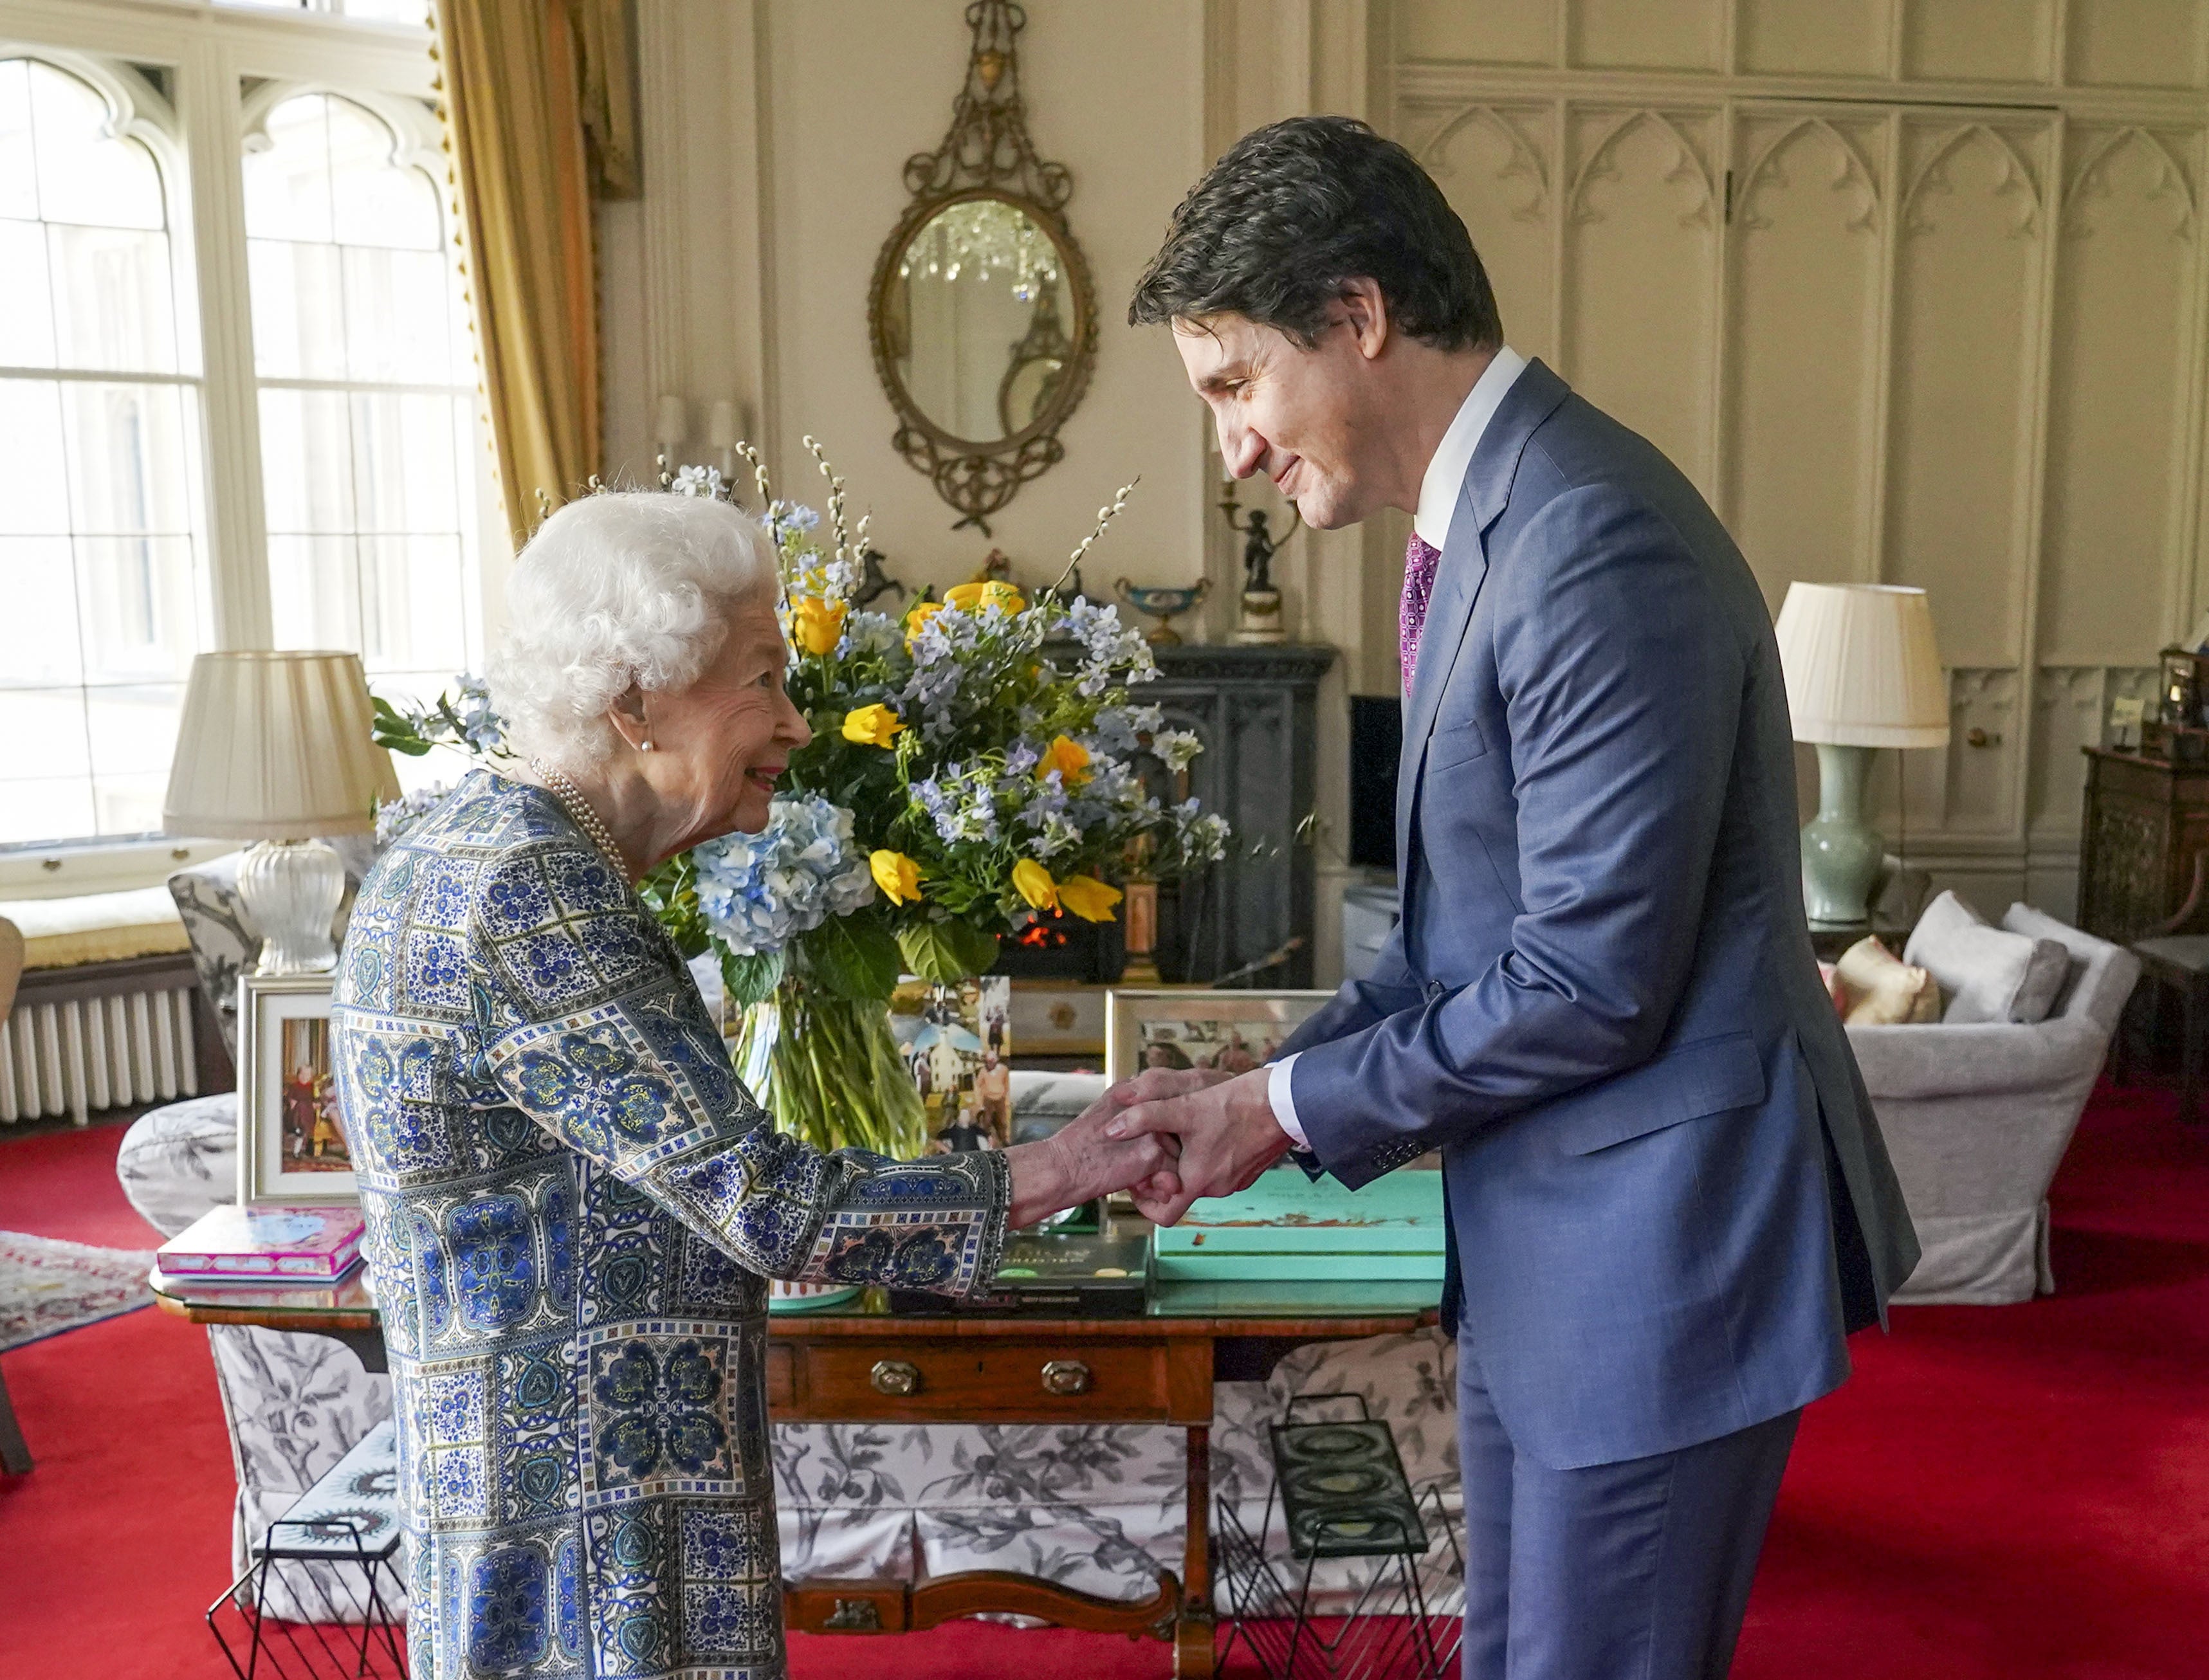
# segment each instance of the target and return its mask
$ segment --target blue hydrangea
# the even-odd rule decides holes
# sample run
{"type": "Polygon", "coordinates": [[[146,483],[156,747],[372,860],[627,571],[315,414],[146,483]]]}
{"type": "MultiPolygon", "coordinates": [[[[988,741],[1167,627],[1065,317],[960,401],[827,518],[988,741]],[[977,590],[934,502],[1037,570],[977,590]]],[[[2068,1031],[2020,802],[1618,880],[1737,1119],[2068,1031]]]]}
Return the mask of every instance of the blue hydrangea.
{"type": "Polygon", "coordinates": [[[773,802],[768,825],[757,834],[736,834],[702,843],[694,850],[700,907],[712,930],[738,955],[779,950],[796,936],[870,903],[876,893],[866,853],[857,844],[853,813],[817,795],[779,798],[773,802]]]}

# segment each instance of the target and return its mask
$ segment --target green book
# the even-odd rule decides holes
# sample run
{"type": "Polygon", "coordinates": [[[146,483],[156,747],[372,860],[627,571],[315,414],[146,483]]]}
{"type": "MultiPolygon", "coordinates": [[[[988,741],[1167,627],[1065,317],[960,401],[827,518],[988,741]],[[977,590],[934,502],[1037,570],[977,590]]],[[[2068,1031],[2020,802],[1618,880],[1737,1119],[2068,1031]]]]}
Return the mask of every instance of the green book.
{"type": "Polygon", "coordinates": [[[1313,1181],[1295,1167],[1270,1169],[1247,1189],[1229,1196],[1198,1200],[1178,1225],[1153,1231],[1155,1275],[1162,1281],[1295,1280],[1439,1280],[1443,1274],[1445,1232],[1441,1173],[1433,1170],[1405,1169],[1382,1177],[1357,1191],[1348,1190],[1329,1177],[1313,1181]]]}

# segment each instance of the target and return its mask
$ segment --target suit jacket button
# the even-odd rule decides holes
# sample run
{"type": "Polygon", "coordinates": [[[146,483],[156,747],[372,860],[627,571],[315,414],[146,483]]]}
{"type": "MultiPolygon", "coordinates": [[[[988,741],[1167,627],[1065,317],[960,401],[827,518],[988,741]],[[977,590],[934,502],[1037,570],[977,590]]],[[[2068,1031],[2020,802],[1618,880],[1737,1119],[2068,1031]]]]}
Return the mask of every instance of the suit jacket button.
{"type": "Polygon", "coordinates": [[[1429,980],[1426,988],[1426,996],[1430,1002],[1440,999],[1446,993],[1447,988],[1440,980],[1429,980]]]}

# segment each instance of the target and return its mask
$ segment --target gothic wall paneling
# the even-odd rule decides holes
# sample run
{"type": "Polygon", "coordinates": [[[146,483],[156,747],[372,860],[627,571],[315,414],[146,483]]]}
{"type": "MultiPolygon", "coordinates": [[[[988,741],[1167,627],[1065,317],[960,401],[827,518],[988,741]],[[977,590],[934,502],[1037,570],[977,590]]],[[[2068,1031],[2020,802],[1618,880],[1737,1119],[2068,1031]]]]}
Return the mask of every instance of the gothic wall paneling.
{"type": "MultiPolygon", "coordinates": [[[[1899,752],[1903,805],[1898,810],[1882,809],[1881,820],[1899,828],[1906,816],[1908,833],[1919,837],[1934,833],[1979,846],[2007,840],[2018,824],[2021,734],[2018,714],[2019,672],[2015,667],[1952,667],[1949,675],[1952,735],[1947,748],[1899,752]]],[[[1893,794],[1883,786],[1878,798],[1891,806],[1893,794]]]]}
{"type": "Polygon", "coordinates": [[[1498,105],[1481,103],[1423,112],[1419,128],[1404,140],[1436,179],[1465,221],[1494,286],[1507,337],[1524,354],[1556,358],[1554,217],[1556,214],[1555,107],[1545,102],[1498,105]]]}
{"type": "Polygon", "coordinates": [[[2048,226],[2041,187],[2047,153],[2045,126],[1941,117],[1906,120],[1902,129],[1900,230],[1895,262],[1887,443],[1886,580],[1928,588],[1944,658],[1954,667],[2015,665],[2024,655],[2022,619],[2030,569],[2034,393],[2038,368],[2040,277],[2048,226]]]}
{"type": "Polygon", "coordinates": [[[2184,464],[2195,340],[2199,134],[2077,123],[2065,135],[2067,172],[2052,332],[2043,574],[2040,598],[2043,663],[2080,665],[2129,663],[2147,650],[2144,644],[2176,618],[2175,564],[2183,520],[2184,464]]]}
{"type": "Polygon", "coordinates": [[[1729,379],[1721,511],[1776,608],[1791,579],[1835,581],[1867,578],[1871,571],[1872,424],[1876,391],[1875,361],[1881,310],[1883,231],[1889,220],[1879,161],[1885,125],[1879,117],[1789,108],[1756,110],[1737,117],[1729,379]]]}
{"type": "Polygon", "coordinates": [[[1571,379],[1591,400],[1647,437],[1709,494],[1712,494],[1714,335],[1722,202],[1714,152],[1721,129],[1718,111],[1575,107],[1568,116],[1569,186],[1565,201],[1562,275],[1563,338],[1571,379]],[[1631,273],[1635,283],[1622,286],[1618,276],[1631,273]]]}
{"type": "Polygon", "coordinates": [[[1568,61],[1579,67],[1716,69],[1722,65],[1725,9],[1720,0],[1574,0],[1568,21],[1568,61]]]}
{"type": "Polygon", "coordinates": [[[1737,0],[1737,26],[1740,68],[1749,71],[1876,76],[1886,72],[1893,9],[1899,0],[1737,0]]]}
{"type": "Polygon", "coordinates": [[[1395,46],[1399,59],[1416,61],[1460,61],[1502,64],[1536,65],[1555,63],[1563,0],[1445,0],[1444,3],[1403,4],[1393,7],[1395,46]]]}
{"type": "Polygon", "coordinates": [[[2068,0],[2068,75],[2074,83],[2116,87],[2180,87],[2203,86],[2204,14],[2199,0],[2068,0]]]}
{"type": "Polygon", "coordinates": [[[2054,57],[2054,0],[1922,0],[1904,9],[1901,67],[1906,77],[1928,80],[2040,81],[2050,77],[2054,57]]]}

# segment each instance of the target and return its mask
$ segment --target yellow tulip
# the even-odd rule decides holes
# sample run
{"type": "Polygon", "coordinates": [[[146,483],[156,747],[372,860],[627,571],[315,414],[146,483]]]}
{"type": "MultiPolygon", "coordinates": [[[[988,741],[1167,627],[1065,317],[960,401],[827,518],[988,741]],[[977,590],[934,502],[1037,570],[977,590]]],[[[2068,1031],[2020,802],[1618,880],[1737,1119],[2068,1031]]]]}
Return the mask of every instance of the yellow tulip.
{"type": "Polygon", "coordinates": [[[1091,755],[1080,744],[1062,734],[1054,738],[1039,760],[1036,773],[1039,779],[1054,770],[1060,772],[1063,786],[1069,788],[1077,786],[1088,779],[1091,755]]]}
{"type": "Polygon", "coordinates": [[[879,888],[896,906],[922,900],[918,863],[905,853],[879,848],[870,854],[870,872],[879,888]]]}
{"type": "Polygon", "coordinates": [[[972,614],[994,604],[1010,616],[1026,609],[1026,602],[1017,588],[1000,580],[990,580],[959,584],[946,592],[946,604],[972,614]]]}
{"type": "Polygon", "coordinates": [[[1039,910],[1056,910],[1058,903],[1058,889],[1048,870],[1040,864],[1032,859],[1023,859],[1014,864],[1011,876],[1012,883],[1022,899],[1033,908],[1039,910]]]}
{"type": "Polygon", "coordinates": [[[841,727],[843,738],[854,744],[887,748],[906,726],[889,708],[879,702],[852,710],[846,714],[841,727]]]}
{"type": "Polygon", "coordinates": [[[846,605],[810,596],[796,598],[790,606],[793,633],[802,649],[809,654],[825,655],[833,653],[840,642],[847,611],[846,605]]]}
{"type": "Polygon", "coordinates": [[[930,619],[943,610],[944,603],[924,600],[916,604],[906,616],[904,622],[909,650],[930,619]]]}
{"type": "Polygon", "coordinates": [[[1061,905],[1078,917],[1091,923],[1112,920],[1115,907],[1123,896],[1122,890],[1091,876],[1073,876],[1057,883],[1057,893],[1061,905]]]}

